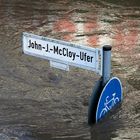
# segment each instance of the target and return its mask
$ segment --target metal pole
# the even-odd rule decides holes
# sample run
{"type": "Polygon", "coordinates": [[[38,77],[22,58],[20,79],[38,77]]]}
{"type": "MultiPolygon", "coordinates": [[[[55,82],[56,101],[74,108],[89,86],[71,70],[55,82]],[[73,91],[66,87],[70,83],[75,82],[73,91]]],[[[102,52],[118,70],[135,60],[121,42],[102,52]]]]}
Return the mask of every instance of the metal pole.
{"type": "Polygon", "coordinates": [[[109,45],[105,45],[104,47],[103,45],[103,87],[105,85],[110,78],[111,72],[111,48],[113,48],[109,45]]]}
{"type": "Polygon", "coordinates": [[[112,47],[108,45],[104,45],[102,49],[103,49],[103,71],[102,76],[98,81],[94,87],[93,91],[91,95],[89,103],[88,116],[88,124],[91,125],[95,123],[96,121],[96,113],[97,107],[101,93],[102,93],[104,87],[110,78],[111,72],[111,49],[112,47]]]}

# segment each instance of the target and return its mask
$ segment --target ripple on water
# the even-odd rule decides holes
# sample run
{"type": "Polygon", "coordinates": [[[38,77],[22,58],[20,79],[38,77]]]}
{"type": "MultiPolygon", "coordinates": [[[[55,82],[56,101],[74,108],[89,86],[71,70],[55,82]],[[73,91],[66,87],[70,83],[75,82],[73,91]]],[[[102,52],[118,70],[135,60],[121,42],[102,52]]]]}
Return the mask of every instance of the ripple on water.
{"type": "Polygon", "coordinates": [[[59,0],[61,1],[43,0],[26,1],[20,0],[5,1],[0,1],[0,76],[0,131],[1,129],[0,139],[5,140],[44,140],[48,139],[51,140],[56,139],[61,140],[65,139],[69,140],[90,139],[96,140],[97,139],[136,139],[136,140],[140,138],[139,133],[139,102],[140,78],[139,71],[140,65],[139,60],[140,16],[139,0],[129,0],[125,1],[107,0],[103,1],[99,0],[95,1],[91,0],[83,1],[85,0],[59,0]],[[72,68],[70,72],[67,73],[49,68],[49,63],[43,60],[22,54],[21,43],[21,35],[23,31],[30,32],[35,34],[42,35],[74,42],[94,47],[98,47],[107,42],[113,44],[113,49],[112,53],[113,59],[112,63],[113,69],[113,74],[121,78],[123,82],[124,89],[124,100],[121,107],[115,109],[102,121],[100,123],[93,126],[90,132],[87,123],[88,98],[92,91],[94,84],[98,77],[88,71],[72,68]]]}

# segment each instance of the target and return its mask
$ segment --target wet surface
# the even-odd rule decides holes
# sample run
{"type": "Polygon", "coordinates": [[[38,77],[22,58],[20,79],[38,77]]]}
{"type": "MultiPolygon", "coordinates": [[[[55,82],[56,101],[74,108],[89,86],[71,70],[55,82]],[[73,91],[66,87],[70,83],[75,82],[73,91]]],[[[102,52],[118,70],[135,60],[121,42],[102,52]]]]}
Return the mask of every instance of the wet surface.
{"type": "Polygon", "coordinates": [[[73,0],[35,0],[31,1],[15,0],[0,0],[0,140],[44,140],[48,139],[53,140],[73,140],[84,139],[101,140],[101,139],[110,140],[129,139],[140,140],[140,55],[140,4],[139,0],[116,1],[108,0],[103,1],[99,0],[94,1],[88,0],[87,1],[81,0],[71,1],[73,0]],[[87,124],[88,100],[95,82],[100,78],[92,72],[72,67],[68,73],[57,69],[50,68],[48,61],[22,54],[21,41],[21,36],[22,32],[28,32],[40,35],[86,45],[93,47],[99,47],[105,44],[109,44],[113,46],[112,53],[112,75],[118,76],[122,80],[124,97],[122,104],[110,112],[100,123],[90,127],[87,124]]]}

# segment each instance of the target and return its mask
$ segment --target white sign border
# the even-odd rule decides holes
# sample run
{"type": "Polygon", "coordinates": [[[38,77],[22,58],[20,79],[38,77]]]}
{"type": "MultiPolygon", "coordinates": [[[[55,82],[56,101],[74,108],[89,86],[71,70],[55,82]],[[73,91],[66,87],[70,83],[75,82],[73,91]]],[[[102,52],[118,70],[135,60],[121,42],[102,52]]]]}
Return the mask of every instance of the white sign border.
{"type": "Polygon", "coordinates": [[[35,35],[31,33],[23,32],[22,35],[22,42],[23,52],[26,54],[37,57],[45,59],[52,61],[59,62],[57,63],[62,63],[68,65],[70,65],[85,69],[93,71],[101,75],[102,75],[102,71],[103,57],[103,52],[102,48],[93,48],[86,46],[81,45],[68,42],[60,40],[50,38],[37,35],[35,35]],[[61,45],[71,46],[72,47],[85,50],[90,51],[91,51],[96,54],[95,62],[96,64],[95,63],[96,67],[95,68],[88,66],[86,67],[80,64],[81,65],[76,64],[72,62],[68,62],[64,60],[63,62],[60,60],[54,59],[56,58],[51,58],[47,56],[43,56],[38,54],[34,54],[29,52],[25,50],[23,46],[24,46],[24,41],[23,43],[24,37],[29,37],[38,39],[50,42],[57,43],[61,45]],[[99,59],[98,52],[100,52],[101,56],[102,56],[100,61],[101,61],[99,66],[99,59]],[[100,71],[99,69],[100,66],[100,71]]]}

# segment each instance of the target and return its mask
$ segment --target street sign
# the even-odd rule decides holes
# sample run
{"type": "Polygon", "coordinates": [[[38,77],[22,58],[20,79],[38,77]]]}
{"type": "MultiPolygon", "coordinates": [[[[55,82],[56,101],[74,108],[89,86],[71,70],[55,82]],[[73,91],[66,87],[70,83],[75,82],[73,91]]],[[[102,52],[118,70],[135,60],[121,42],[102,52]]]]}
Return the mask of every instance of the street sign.
{"type": "Polygon", "coordinates": [[[121,81],[116,77],[114,77],[110,79],[107,83],[103,89],[98,102],[96,113],[96,122],[97,122],[106,115],[106,113],[110,111],[114,106],[121,102],[123,97],[122,94],[122,86],[121,81]]]}
{"type": "Polygon", "coordinates": [[[85,46],[75,44],[63,41],[35,35],[28,33],[24,32],[22,36],[22,42],[23,52],[26,54],[50,60],[50,67],[54,67],[68,71],[70,65],[93,71],[101,75],[100,79],[96,84],[90,99],[88,115],[88,121],[89,125],[93,124],[93,123],[97,122],[106,115],[106,113],[110,111],[117,104],[122,101],[122,86],[121,81],[116,77],[112,77],[114,78],[110,79],[111,69],[111,46],[107,45],[103,46],[101,49],[97,48],[92,48],[85,46]]]}
{"type": "Polygon", "coordinates": [[[99,74],[102,75],[102,64],[103,58],[102,49],[97,48],[93,48],[85,46],[83,46],[67,42],[59,40],[49,38],[41,36],[39,36],[24,32],[22,38],[22,44],[24,53],[30,55],[42,58],[47,59],[51,61],[51,66],[66,70],[70,70],[69,69],[68,65],[75,66],[93,71],[94,71],[99,74]]]}

